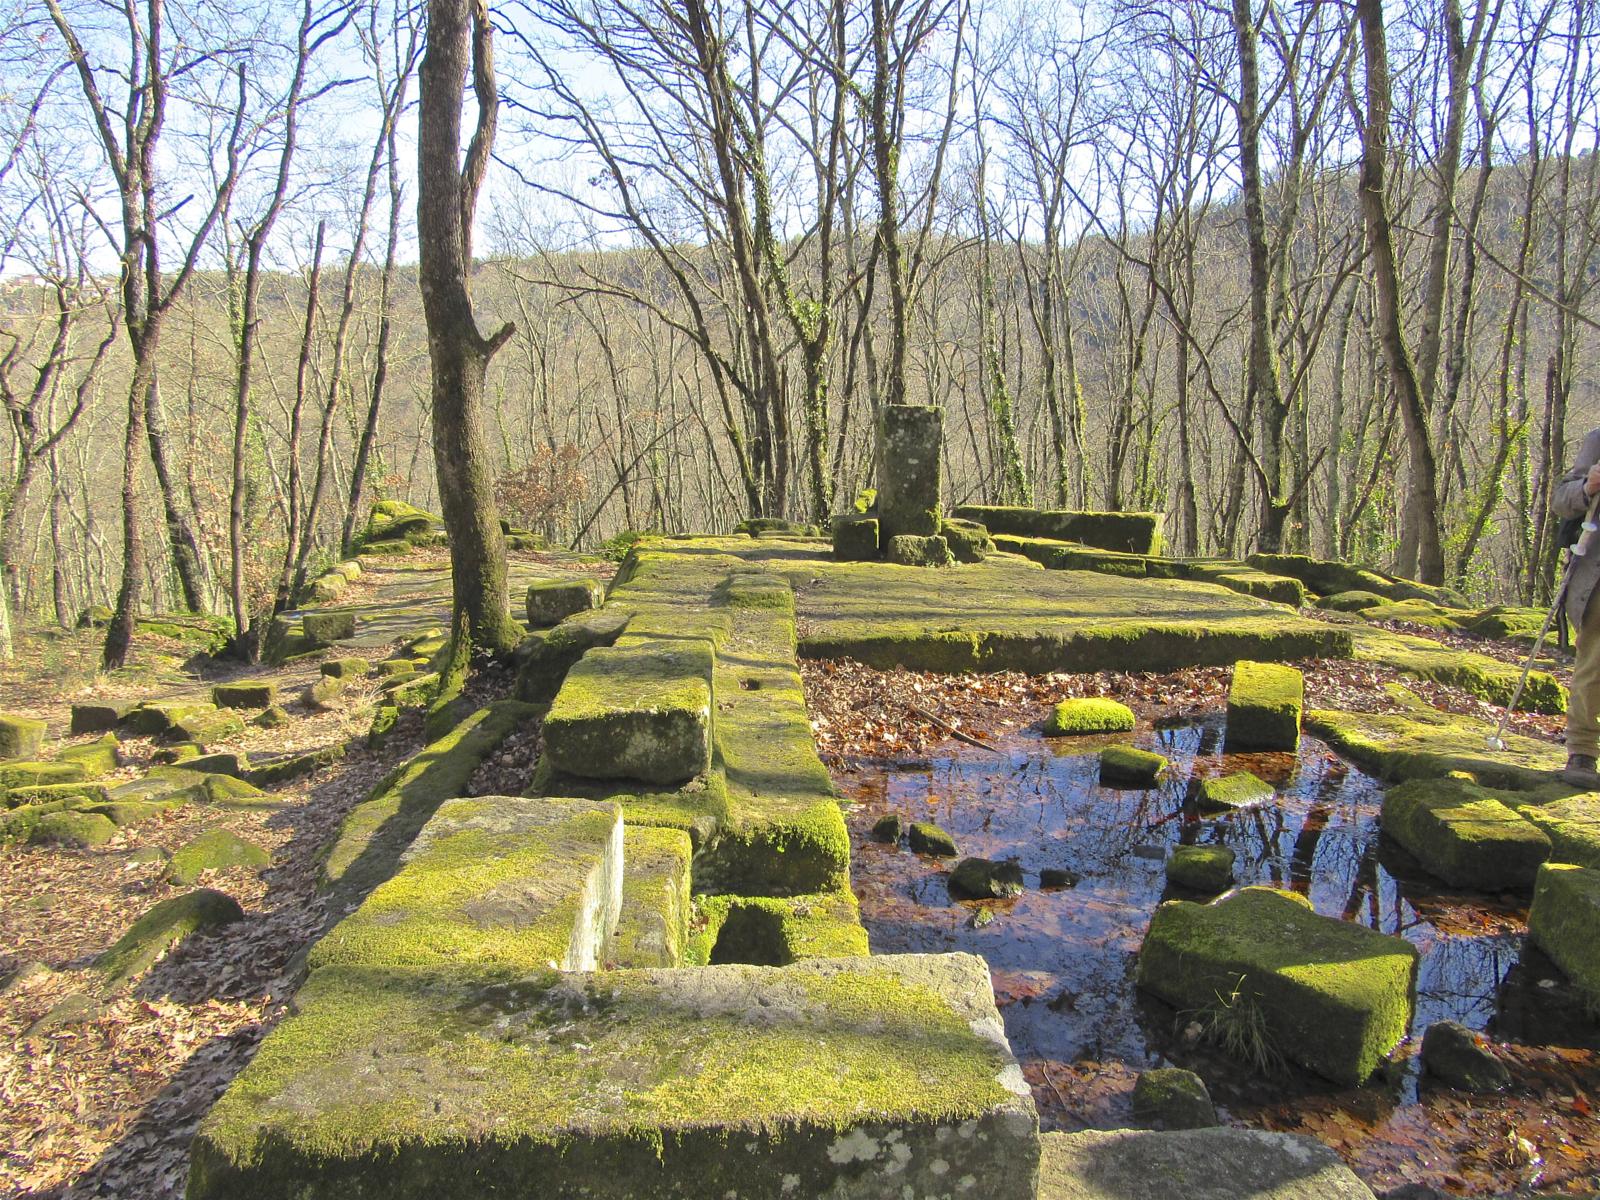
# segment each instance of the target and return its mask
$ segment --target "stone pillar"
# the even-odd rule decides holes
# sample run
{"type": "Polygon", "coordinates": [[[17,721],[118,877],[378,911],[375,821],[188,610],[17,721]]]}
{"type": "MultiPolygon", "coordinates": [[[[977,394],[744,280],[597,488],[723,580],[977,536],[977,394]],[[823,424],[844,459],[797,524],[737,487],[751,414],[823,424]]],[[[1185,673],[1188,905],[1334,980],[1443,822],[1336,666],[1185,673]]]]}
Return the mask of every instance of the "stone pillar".
{"type": "Polygon", "coordinates": [[[882,544],[887,546],[891,537],[902,535],[930,537],[939,534],[941,522],[940,506],[942,409],[936,406],[888,405],[881,408],[877,426],[878,486],[876,501],[882,544]]]}

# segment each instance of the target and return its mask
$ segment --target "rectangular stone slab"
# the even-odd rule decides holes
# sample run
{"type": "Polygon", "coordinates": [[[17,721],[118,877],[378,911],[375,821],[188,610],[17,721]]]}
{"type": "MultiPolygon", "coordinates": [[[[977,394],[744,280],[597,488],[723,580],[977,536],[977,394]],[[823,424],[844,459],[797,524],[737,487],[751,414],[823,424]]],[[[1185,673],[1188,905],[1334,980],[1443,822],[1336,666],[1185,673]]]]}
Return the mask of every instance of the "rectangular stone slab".
{"type": "Polygon", "coordinates": [[[1551,856],[1551,840],[1536,824],[1520,816],[1486,790],[1455,778],[1409,781],[1386,792],[1381,817],[1383,832],[1405,847],[1432,874],[1454,886],[1494,892],[1503,888],[1530,891],[1541,863],[1551,856]]]}
{"type": "Polygon", "coordinates": [[[623,829],[622,905],[617,923],[604,949],[603,963],[608,969],[680,966],[688,938],[691,913],[691,863],[694,851],[689,833],[677,828],[638,826],[623,829]]]}
{"type": "Polygon", "coordinates": [[[1528,920],[1530,937],[1592,1001],[1600,1001],[1600,871],[1566,864],[1547,863],[1540,868],[1528,920]]]}
{"type": "Polygon", "coordinates": [[[1297,748],[1300,739],[1304,692],[1303,676],[1298,669],[1284,664],[1241,661],[1235,664],[1227,704],[1226,746],[1248,749],[1293,750],[1297,748]]]}
{"type": "Polygon", "coordinates": [[[779,968],[738,966],[501,978],[456,970],[329,967],[314,972],[298,996],[298,1011],[276,1029],[201,1125],[193,1144],[188,1200],[352,1200],[492,1196],[588,1197],[592,1200],[658,1200],[734,1196],[744,1200],[791,1200],[796,1197],[1034,1200],[1039,1150],[1036,1112],[1004,1037],[982,958],[953,954],[816,961],[779,968]]]}
{"type": "Polygon", "coordinates": [[[678,641],[661,638],[630,640],[629,644],[593,648],[570,670],[547,715],[543,729],[546,751],[556,769],[581,777],[602,779],[627,778],[662,784],[680,783],[706,771],[710,764],[713,651],[708,640],[687,637],[678,641]]]}
{"type": "Polygon", "coordinates": [[[311,949],[312,968],[337,964],[383,968],[452,964],[503,967],[525,972],[545,969],[593,970],[600,950],[617,923],[622,898],[623,836],[621,811],[616,805],[598,801],[491,796],[443,802],[402,857],[399,869],[311,949]]]}
{"type": "Polygon", "coordinates": [[[1138,958],[1137,984],[1181,1010],[1214,1009],[1229,996],[1257,1007],[1272,1045],[1286,1057],[1335,1082],[1352,1086],[1362,1083],[1409,1030],[1418,953],[1406,940],[1316,914],[1302,898],[1270,889],[1247,888],[1207,905],[1172,900],[1157,907],[1138,958]]]}

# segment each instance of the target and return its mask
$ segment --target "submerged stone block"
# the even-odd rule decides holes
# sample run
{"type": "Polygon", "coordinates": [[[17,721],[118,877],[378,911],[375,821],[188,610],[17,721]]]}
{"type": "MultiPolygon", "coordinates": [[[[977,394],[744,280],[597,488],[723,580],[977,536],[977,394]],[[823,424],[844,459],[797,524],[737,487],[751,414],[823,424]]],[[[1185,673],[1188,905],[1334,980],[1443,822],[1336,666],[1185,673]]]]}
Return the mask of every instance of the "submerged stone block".
{"type": "Polygon", "coordinates": [[[1408,941],[1314,913],[1303,898],[1264,888],[1246,888],[1206,905],[1172,900],[1157,907],[1138,957],[1137,984],[1179,1009],[1215,1012],[1220,1019],[1243,1019],[1253,1010],[1272,1048],[1335,1083],[1353,1086],[1366,1081],[1383,1057],[1405,1036],[1410,1023],[1418,951],[1408,941]]]}
{"type": "Polygon", "coordinates": [[[1303,675],[1297,668],[1279,663],[1242,661],[1235,664],[1227,704],[1226,744],[1231,748],[1274,750],[1295,750],[1299,744],[1304,697],[1303,675]]]}
{"type": "Polygon", "coordinates": [[[1547,863],[1539,868],[1528,920],[1529,935],[1534,944],[1551,958],[1592,1003],[1600,1003],[1600,871],[1566,864],[1547,863]]]}
{"type": "Polygon", "coordinates": [[[623,838],[621,810],[614,804],[594,801],[489,796],[443,802],[403,855],[399,869],[311,950],[311,968],[335,965],[381,969],[442,965],[483,967],[523,972],[594,969],[602,946],[616,924],[622,898],[623,838]]]}
{"type": "Polygon", "coordinates": [[[1193,891],[1213,895],[1226,889],[1232,881],[1235,855],[1232,849],[1224,845],[1192,845],[1174,847],[1166,862],[1166,876],[1172,884],[1193,891]]]}
{"type": "Polygon", "coordinates": [[[596,1200],[678,1200],[699,1197],[953,1200],[979,1193],[993,1200],[1034,1200],[1039,1149],[1037,1118],[1024,1080],[1006,1045],[984,962],[972,955],[952,954],[818,960],[777,968],[743,966],[514,978],[439,968],[380,971],[343,965],[316,970],[298,996],[296,1012],[273,1031],[196,1133],[187,1195],[192,1200],[251,1195],[256,1200],[313,1200],[381,1195],[399,1200],[452,1194],[586,1196],[596,1200]]]}
{"type": "Polygon", "coordinates": [[[1118,745],[1105,748],[1099,756],[1099,778],[1101,783],[1116,786],[1138,788],[1153,787],[1169,763],[1162,755],[1130,746],[1118,745]]]}
{"type": "Polygon", "coordinates": [[[1219,812],[1244,808],[1271,798],[1275,792],[1273,786],[1248,771],[1238,771],[1222,777],[1211,777],[1200,781],[1196,793],[1197,804],[1202,811],[1219,812]]]}
{"type": "Polygon", "coordinates": [[[1552,842],[1545,832],[1494,797],[1491,792],[1458,778],[1414,780],[1390,789],[1384,796],[1381,819],[1383,831],[1413,854],[1429,872],[1452,886],[1478,890],[1531,889],[1541,864],[1551,856],[1552,842]]]}
{"type": "Polygon", "coordinates": [[[574,614],[598,608],[604,603],[604,587],[599,579],[584,576],[564,579],[549,579],[537,580],[529,584],[526,594],[526,614],[529,625],[536,628],[552,626],[574,614]]]}
{"type": "Polygon", "coordinates": [[[835,558],[845,561],[864,561],[877,559],[880,552],[880,524],[876,518],[867,516],[836,517],[832,524],[832,545],[835,558]]]}
{"type": "Polygon", "coordinates": [[[544,728],[545,749],[556,769],[584,778],[629,778],[664,784],[680,783],[705,772],[710,765],[712,648],[708,641],[649,639],[622,646],[598,647],[588,652],[569,672],[546,717],[544,728]]]}
{"type": "Polygon", "coordinates": [[[885,405],[880,409],[876,432],[878,471],[876,506],[885,546],[894,537],[905,535],[931,537],[938,534],[942,515],[940,510],[942,410],[937,406],[885,405]]]}

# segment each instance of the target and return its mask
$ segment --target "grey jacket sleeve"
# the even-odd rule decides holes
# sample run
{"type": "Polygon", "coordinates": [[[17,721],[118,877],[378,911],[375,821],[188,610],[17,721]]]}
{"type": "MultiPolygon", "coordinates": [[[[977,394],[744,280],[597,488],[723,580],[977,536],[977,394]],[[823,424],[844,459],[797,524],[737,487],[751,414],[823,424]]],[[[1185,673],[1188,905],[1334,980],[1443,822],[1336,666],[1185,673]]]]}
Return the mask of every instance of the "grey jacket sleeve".
{"type": "Polygon", "coordinates": [[[1600,428],[1588,434],[1583,440],[1572,468],[1563,475],[1552,491],[1551,510],[1554,515],[1563,518],[1574,518],[1586,515],[1590,501],[1584,494],[1583,483],[1590,467],[1600,459],[1600,428]]]}

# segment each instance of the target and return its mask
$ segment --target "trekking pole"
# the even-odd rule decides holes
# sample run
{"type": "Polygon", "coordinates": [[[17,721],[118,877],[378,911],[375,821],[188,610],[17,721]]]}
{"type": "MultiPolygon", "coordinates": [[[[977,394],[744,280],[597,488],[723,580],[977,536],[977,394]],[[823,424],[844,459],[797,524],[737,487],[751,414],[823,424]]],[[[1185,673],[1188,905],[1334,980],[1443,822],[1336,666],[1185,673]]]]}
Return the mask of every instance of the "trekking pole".
{"type": "Polygon", "coordinates": [[[1577,542],[1570,547],[1566,563],[1554,601],[1546,615],[1533,647],[1524,666],[1510,702],[1503,711],[1495,730],[1487,739],[1487,748],[1492,752],[1503,752],[1506,748],[1503,739],[1506,723],[1520,699],[1534,663],[1540,653],[1551,626],[1564,604],[1568,588],[1577,562],[1587,555],[1596,534],[1600,529],[1597,518],[1600,513],[1600,493],[1591,500],[1581,527],[1581,533],[1577,542]]]}

